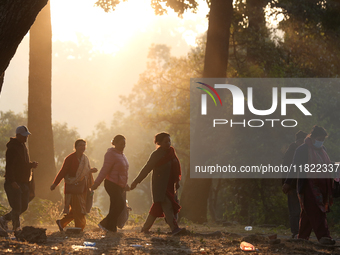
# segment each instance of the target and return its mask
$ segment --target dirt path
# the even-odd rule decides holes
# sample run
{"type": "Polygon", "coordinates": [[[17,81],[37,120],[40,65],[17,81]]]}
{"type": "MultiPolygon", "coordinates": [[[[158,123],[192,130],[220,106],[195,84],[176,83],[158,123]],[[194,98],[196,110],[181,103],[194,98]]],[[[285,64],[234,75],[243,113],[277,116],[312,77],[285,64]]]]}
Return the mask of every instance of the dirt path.
{"type": "MultiPolygon", "coordinates": [[[[256,247],[257,251],[250,253],[255,254],[340,254],[340,246],[327,247],[319,245],[316,241],[303,241],[291,239],[287,236],[279,234],[277,239],[270,240],[267,233],[253,232],[250,236],[248,231],[238,234],[235,232],[227,232],[225,228],[217,227],[209,227],[189,226],[186,234],[181,236],[172,236],[167,233],[167,229],[163,225],[154,227],[156,232],[146,235],[139,232],[140,227],[129,226],[121,230],[117,233],[108,233],[106,234],[95,227],[87,227],[83,233],[79,234],[68,234],[65,232],[58,232],[56,227],[48,227],[46,232],[47,236],[46,242],[37,244],[13,240],[13,234],[9,239],[0,238],[0,254],[246,254],[250,252],[241,251],[240,246],[241,241],[245,240],[251,243],[256,247]],[[84,247],[84,242],[94,242],[96,246],[90,247],[84,247]]],[[[340,239],[336,242],[340,245],[340,239]]]]}

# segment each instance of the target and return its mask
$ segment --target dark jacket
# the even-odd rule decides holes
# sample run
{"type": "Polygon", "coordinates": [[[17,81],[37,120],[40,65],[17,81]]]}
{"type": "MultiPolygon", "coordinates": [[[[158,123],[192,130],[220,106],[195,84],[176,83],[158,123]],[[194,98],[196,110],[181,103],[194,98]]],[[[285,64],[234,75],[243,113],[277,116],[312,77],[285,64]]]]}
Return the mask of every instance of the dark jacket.
{"type": "Polygon", "coordinates": [[[156,165],[161,158],[167,153],[160,147],[152,153],[148,161],[133,182],[139,183],[143,181],[151,171],[153,171],[152,178],[152,194],[154,202],[163,202],[166,197],[166,191],[170,175],[171,169],[171,163],[170,161],[160,166],[156,167],[156,165]]]}
{"type": "MultiPolygon", "coordinates": [[[[308,164],[308,146],[307,144],[303,144],[296,149],[293,161],[293,165],[297,165],[297,170],[299,166],[303,165],[308,164]]],[[[299,178],[297,182],[297,191],[300,195],[302,192],[306,181],[307,180],[303,178],[299,178]]],[[[285,183],[290,184],[295,180],[293,179],[289,179],[287,178],[285,182],[285,183]]]]}
{"type": "Polygon", "coordinates": [[[57,187],[63,178],[65,178],[67,174],[70,177],[76,177],[76,174],[79,166],[79,162],[78,160],[75,152],[74,152],[70,154],[64,159],[64,162],[53,183],[53,185],[54,183],[57,187]]]}
{"type": "Polygon", "coordinates": [[[282,164],[285,166],[290,166],[290,164],[292,164],[295,152],[295,151],[298,147],[296,143],[294,142],[289,145],[289,147],[285,153],[285,155],[284,155],[282,164]]]}
{"type": "Polygon", "coordinates": [[[10,140],[7,144],[6,156],[5,179],[5,181],[10,183],[14,182],[21,183],[28,183],[30,179],[31,174],[31,170],[27,147],[25,144],[20,142],[15,138],[10,138],[10,140]]]}
{"type": "MultiPolygon", "coordinates": [[[[290,166],[293,162],[293,158],[294,158],[295,151],[298,147],[298,146],[295,142],[290,144],[283,157],[282,165],[290,167],[290,166]]],[[[296,179],[291,182],[291,186],[294,190],[296,187],[296,179]]],[[[282,185],[285,182],[286,178],[286,176],[285,176],[282,181],[282,185]]]]}

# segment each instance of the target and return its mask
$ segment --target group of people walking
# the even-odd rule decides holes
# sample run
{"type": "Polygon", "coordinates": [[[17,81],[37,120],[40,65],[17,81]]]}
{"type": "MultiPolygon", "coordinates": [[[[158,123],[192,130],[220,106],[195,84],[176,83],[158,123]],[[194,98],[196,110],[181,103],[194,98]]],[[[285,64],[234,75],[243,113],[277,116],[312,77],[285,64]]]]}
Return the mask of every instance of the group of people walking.
{"type": "MultiPolygon", "coordinates": [[[[126,206],[125,192],[135,189],[137,185],[145,179],[152,170],[152,189],[153,203],[146,221],[141,230],[143,233],[148,233],[157,217],[164,217],[174,236],[184,230],[178,226],[176,216],[181,208],[176,198],[176,191],[179,187],[179,182],[181,178],[181,169],[179,160],[171,143],[170,134],[163,132],[156,135],[154,141],[157,148],[129,187],[128,182],[129,163],[123,152],[126,145],[126,138],[122,135],[116,135],[111,142],[113,147],[109,148],[104,157],[104,163],[96,179],[93,178],[93,173],[99,172],[97,168],[91,168],[88,157],[84,153],[86,149],[86,141],[82,139],[75,140],[74,151],[66,157],[61,168],[50,187],[52,192],[64,178],[64,215],[62,219],[55,221],[61,232],[73,220],[76,227],[84,229],[86,225],[86,215],[92,207],[93,192],[104,182],[104,187],[110,199],[109,213],[98,225],[103,231],[117,232],[118,219],[126,206]]],[[[29,201],[29,186],[31,181],[32,169],[37,167],[39,163],[30,161],[27,148],[25,144],[30,133],[26,126],[21,126],[16,129],[16,137],[11,138],[7,145],[6,158],[5,189],[9,203],[12,209],[8,214],[0,217],[1,228],[8,229],[8,222],[12,221],[14,231],[20,230],[20,223],[19,216],[27,210],[29,201]]]]}
{"type": "MultiPolygon", "coordinates": [[[[71,221],[75,221],[75,226],[83,230],[86,225],[86,215],[90,210],[92,205],[93,193],[104,180],[104,187],[110,199],[109,214],[97,225],[104,231],[117,232],[118,219],[126,205],[124,192],[133,190],[140,183],[152,172],[152,191],[153,203],[141,231],[148,234],[157,217],[164,217],[173,234],[179,234],[183,229],[179,228],[176,216],[181,208],[178,202],[176,194],[181,176],[181,168],[179,160],[171,143],[170,135],[164,132],[156,134],[154,142],[158,147],[151,154],[145,165],[129,187],[128,182],[129,163],[124,153],[126,138],[122,135],[116,135],[111,142],[113,147],[109,148],[104,157],[104,163],[96,179],[92,175],[99,170],[91,167],[88,158],[84,153],[86,149],[86,141],[82,139],[75,141],[74,147],[75,151],[66,157],[60,170],[49,189],[54,190],[64,178],[65,183],[64,190],[64,217],[56,222],[61,232],[71,221]]],[[[288,176],[284,180],[282,191],[288,195],[291,229],[294,238],[308,239],[313,230],[320,243],[331,245],[335,243],[330,234],[327,223],[326,214],[333,202],[332,195],[333,178],[292,178],[288,176]]],[[[32,170],[38,166],[37,162],[30,161],[26,144],[27,138],[30,134],[26,126],[19,126],[16,130],[16,137],[11,138],[7,144],[5,182],[4,186],[8,201],[12,209],[9,213],[0,217],[1,228],[8,229],[8,222],[12,221],[13,231],[20,230],[20,223],[19,216],[27,210],[29,201],[34,196],[30,196],[30,185],[32,181],[32,170]]],[[[299,131],[296,135],[296,142],[290,145],[285,155],[283,164],[299,166],[304,165],[332,165],[323,143],[328,135],[324,127],[314,126],[309,134],[299,131]]]]}

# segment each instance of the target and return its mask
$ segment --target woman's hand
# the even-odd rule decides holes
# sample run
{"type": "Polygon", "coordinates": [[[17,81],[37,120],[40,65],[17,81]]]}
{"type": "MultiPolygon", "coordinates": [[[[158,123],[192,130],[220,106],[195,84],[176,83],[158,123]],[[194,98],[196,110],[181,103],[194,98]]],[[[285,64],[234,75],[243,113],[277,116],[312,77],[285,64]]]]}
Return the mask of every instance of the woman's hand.
{"type": "Polygon", "coordinates": [[[94,173],[98,172],[98,169],[96,168],[91,168],[91,171],[89,172],[94,173]]]}
{"type": "Polygon", "coordinates": [[[55,183],[54,185],[53,183],[50,187],[50,190],[53,191],[56,187],[55,183]]]}
{"type": "Polygon", "coordinates": [[[97,189],[99,185],[96,183],[94,183],[90,189],[92,191],[96,190],[97,189]]]}
{"type": "Polygon", "coordinates": [[[127,184],[124,190],[126,191],[130,191],[130,188],[128,184],[127,184]]]}

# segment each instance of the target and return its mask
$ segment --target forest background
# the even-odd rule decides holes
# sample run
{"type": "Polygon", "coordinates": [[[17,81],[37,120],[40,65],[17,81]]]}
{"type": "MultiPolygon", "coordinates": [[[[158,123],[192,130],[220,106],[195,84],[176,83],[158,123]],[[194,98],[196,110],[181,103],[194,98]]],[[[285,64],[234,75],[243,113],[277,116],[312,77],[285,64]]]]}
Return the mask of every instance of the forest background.
{"type": "MultiPolygon", "coordinates": [[[[267,1],[263,0],[251,0],[247,1],[234,1],[230,30],[228,69],[225,77],[239,78],[337,78],[340,72],[339,61],[340,45],[339,41],[340,29],[340,4],[335,0],[325,1],[304,0],[299,2],[288,0],[267,1]],[[284,15],[278,25],[279,34],[272,30],[266,21],[268,7],[273,17],[278,14],[284,15]]],[[[141,73],[138,81],[129,95],[121,95],[121,103],[128,108],[128,113],[114,112],[112,124],[98,123],[91,135],[85,137],[88,143],[87,152],[92,166],[101,167],[104,155],[114,135],[123,134],[127,139],[127,146],[125,152],[130,164],[129,178],[131,182],[155,148],[153,137],[156,133],[163,130],[169,132],[181,162],[183,173],[182,186],[188,178],[190,155],[189,129],[190,125],[190,78],[203,76],[206,40],[206,34],[202,34],[196,41],[197,45],[186,56],[176,57],[172,56],[170,47],[166,45],[150,45],[146,70],[141,73]]],[[[213,179],[209,188],[207,218],[211,221],[234,221],[249,225],[267,224],[288,225],[287,197],[281,191],[282,179],[213,179]]],[[[242,153],[247,130],[241,135],[235,135],[230,131],[225,138],[229,145],[224,148],[225,157],[230,157],[231,162],[242,162],[252,157],[260,162],[262,157],[270,158],[272,162],[281,163],[283,155],[289,144],[294,141],[294,134],[300,129],[308,132],[314,124],[324,126],[330,134],[325,144],[332,160],[339,161],[340,152],[339,145],[340,135],[338,131],[340,115],[338,98],[340,87],[310,88],[314,99],[311,107],[313,114],[311,118],[299,120],[299,127],[287,130],[262,128],[256,137],[247,140],[247,146],[251,146],[255,152],[260,148],[261,156],[255,154],[249,155],[242,153]]],[[[76,129],[70,128],[67,123],[53,123],[54,158],[56,169],[60,169],[63,160],[72,150],[74,141],[80,136],[76,129]]],[[[14,135],[16,126],[27,123],[27,112],[17,114],[9,110],[0,114],[0,145],[1,171],[4,172],[6,143],[14,135]]],[[[151,204],[150,183],[147,179],[136,190],[128,194],[129,203],[134,213],[139,214],[147,212],[151,204]]],[[[340,202],[336,200],[328,217],[330,225],[335,229],[340,230],[340,202]]],[[[102,187],[95,195],[95,205],[107,212],[108,197],[102,187]]],[[[265,90],[256,92],[269,99],[255,102],[258,107],[266,109],[272,91],[265,90]]],[[[34,203],[43,216],[45,200],[36,198],[34,203]]],[[[4,191],[0,189],[0,203],[8,208],[4,191]]],[[[181,198],[185,186],[180,191],[181,198]]]]}

